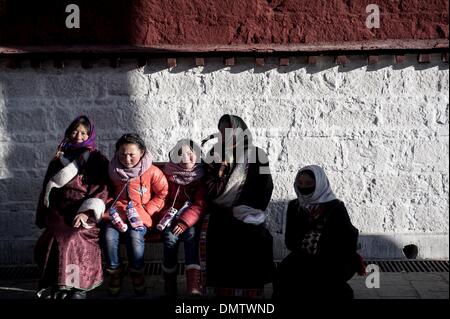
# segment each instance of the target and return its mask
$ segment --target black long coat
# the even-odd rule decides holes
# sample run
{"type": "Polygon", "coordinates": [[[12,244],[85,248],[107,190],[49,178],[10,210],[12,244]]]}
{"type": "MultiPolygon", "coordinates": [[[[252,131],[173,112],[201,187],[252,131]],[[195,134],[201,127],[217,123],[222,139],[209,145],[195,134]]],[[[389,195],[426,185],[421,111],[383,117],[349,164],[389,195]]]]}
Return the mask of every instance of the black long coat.
{"type": "MultiPolygon", "coordinates": [[[[210,214],[207,235],[207,286],[214,287],[243,289],[248,288],[261,288],[267,283],[272,281],[274,272],[273,251],[273,237],[263,224],[255,225],[245,223],[233,217],[232,209],[216,205],[210,200],[208,209],[210,214]]],[[[267,160],[261,161],[262,156],[267,157],[261,149],[256,148],[258,156],[256,162],[249,164],[247,176],[241,192],[233,206],[244,205],[265,211],[270,201],[273,189],[272,178],[270,174],[261,174],[260,168],[268,166],[267,160]]],[[[223,190],[228,180],[227,178],[218,178],[217,173],[221,164],[213,163],[211,174],[207,182],[210,199],[217,197],[223,190]]]]}
{"type": "Polygon", "coordinates": [[[317,253],[313,255],[305,253],[300,249],[302,240],[307,232],[314,228],[316,221],[310,220],[308,212],[299,207],[298,200],[291,200],[288,205],[286,224],[285,241],[286,246],[291,252],[281,263],[278,268],[275,289],[275,296],[282,298],[293,298],[297,296],[305,296],[317,294],[323,296],[336,294],[351,293],[351,289],[346,283],[357,271],[359,264],[359,257],[356,253],[357,249],[358,231],[352,224],[345,206],[343,202],[336,200],[322,204],[323,213],[319,219],[323,226],[322,233],[318,243],[317,253]]]}

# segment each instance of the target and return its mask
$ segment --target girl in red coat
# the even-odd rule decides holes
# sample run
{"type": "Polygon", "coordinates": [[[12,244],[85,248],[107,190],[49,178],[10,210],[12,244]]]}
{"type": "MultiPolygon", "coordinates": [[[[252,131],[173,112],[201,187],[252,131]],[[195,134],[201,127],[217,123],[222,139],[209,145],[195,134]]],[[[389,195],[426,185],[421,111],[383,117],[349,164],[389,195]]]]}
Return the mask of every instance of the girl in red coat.
{"type": "Polygon", "coordinates": [[[114,189],[113,201],[108,211],[108,220],[105,229],[106,252],[108,271],[110,275],[109,288],[110,295],[116,295],[120,292],[122,275],[122,269],[120,257],[119,244],[120,235],[124,237],[129,263],[129,268],[135,292],[139,296],[145,293],[144,261],[145,242],[144,237],[147,231],[152,225],[152,216],[163,208],[168,189],[167,179],[160,169],[153,165],[151,155],[147,150],[143,140],[136,134],[125,134],[116,142],[116,153],[109,165],[109,176],[114,189]]]}
{"type": "Polygon", "coordinates": [[[204,169],[201,163],[201,150],[192,140],[184,139],[179,141],[169,154],[170,161],[163,169],[169,184],[169,194],[166,201],[166,206],[161,216],[164,216],[171,207],[180,210],[185,204],[189,205],[187,209],[181,211],[171,224],[162,231],[162,235],[164,244],[164,255],[163,270],[165,282],[165,293],[170,296],[175,296],[177,293],[177,261],[179,242],[184,241],[186,271],[187,291],[188,295],[201,295],[200,275],[199,245],[200,221],[206,210],[206,204],[205,200],[206,190],[203,178],[204,174],[204,169]]]}

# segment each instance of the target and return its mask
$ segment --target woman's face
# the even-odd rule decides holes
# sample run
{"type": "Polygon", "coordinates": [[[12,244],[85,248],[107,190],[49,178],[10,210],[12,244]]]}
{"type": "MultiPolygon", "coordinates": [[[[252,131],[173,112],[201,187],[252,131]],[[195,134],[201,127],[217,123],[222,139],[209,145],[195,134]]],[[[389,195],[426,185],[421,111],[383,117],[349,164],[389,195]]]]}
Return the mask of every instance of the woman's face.
{"type": "Polygon", "coordinates": [[[314,179],[307,174],[299,174],[299,175],[296,182],[300,191],[303,195],[307,195],[312,193],[315,189],[316,184],[314,179]]]}
{"type": "Polygon", "coordinates": [[[187,145],[183,145],[181,149],[181,161],[180,166],[184,168],[185,169],[191,169],[195,166],[197,159],[197,157],[194,151],[187,145]]]}
{"type": "Polygon", "coordinates": [[[71,132],[70,133],[69,138],[70,138],[72,143],[82,143],[86,141],[89,137],[88,132],[88,130],[84,125],[80,124],[71,132]]]}
{"type": "Polygon", "coordinates": [[[129,168],[135,167],[138,164],[144,153],[136,144],[122,144],[119,148],[118,152],[120,162],[124,167],[129,168]]]}

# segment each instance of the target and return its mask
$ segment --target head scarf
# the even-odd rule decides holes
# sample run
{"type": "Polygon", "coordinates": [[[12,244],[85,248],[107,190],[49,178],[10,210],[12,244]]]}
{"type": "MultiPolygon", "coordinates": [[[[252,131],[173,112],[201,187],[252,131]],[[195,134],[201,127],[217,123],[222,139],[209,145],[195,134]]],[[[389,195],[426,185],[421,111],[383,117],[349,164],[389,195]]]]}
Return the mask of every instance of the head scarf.
{"type": "Polygon", "coordinates": [[[203,166],[201,162],[202,156],[202,152],[200,148],[196,143],[189,139],[183,139],[178,141],[174,148],[169,152],[169,158],[170,162],[166,164],[163,170],[166,175],[168,179],[180,185],[186,185],[197,180],[201,179],[204,175],[204,170],[203,166]],[[186,145],[189,146],[195,153],[197,158],[196,163],[193,168],[189,169],[184,168],[180,165],[181,161],[181,157],[178,152],[186,145]]]}
{"type": "Polygon", "coordinates": [[[294,187],[300,206],[305,208],[309,208],[315,205],[325,203],[337,199],[333,192],[330,185],[329,181],[324,171],[320,166],[314,165],[310,165],[300,169],[297,175],[294,183],[294,187]],[[307,170],[312,171],[315,177],[315,189],[313,193],[306,195],[300,194],[299,186],[297,182],[299,176],[302,172],[307,170]]]}
{"type": "Polygon", "coordinates": [[[86,115],[81,115],[72,121],[72,122],[65,131],[65,135],[63,139],[60,143],[58,147],[58,152],[65,153],[75,151],[82,149],[87,149],[94,150],[96,147],[95,139],[96,137],[96,133],[95,128],[93,124],[86,115]],[[87,128],[89,136],[87,140],[81,143],[73,143],[70,137],[71,131],[76,127],[75,125],[83,118],[87,123],[87,128]]]}
{"type": "Polygon", "coordinates": [[[226,149],[236,149],[240,147],[248,148],[248,146],[252,144],[252,136],[246,124],[241,117],[234,115],[224,114],[220,119],[218,125],[219,129],[223,123],[227,122],[232,125],[228,132],[232,134],[227,134],[228,129],[225,132],[225,137],[219,137],[226,149]]]}
{"type": "Polygon", "coordinates": [[[244,157],[247,153],[247,151],[253,144],[253,139],[251,133],[243,119],[238,116],[226,114],[219,119],[218,128],[225,122],[229,123],[231,127],[225,130],[225,136],[223,136],[219,133],[213,134],[202,141],[202,146],[211,139],[218,138],[219,140],[207,154],[206,162],[209,163],[218,161],[219,163],[223,161],[233,164],[237,161],[244,162],[244,157]]]}

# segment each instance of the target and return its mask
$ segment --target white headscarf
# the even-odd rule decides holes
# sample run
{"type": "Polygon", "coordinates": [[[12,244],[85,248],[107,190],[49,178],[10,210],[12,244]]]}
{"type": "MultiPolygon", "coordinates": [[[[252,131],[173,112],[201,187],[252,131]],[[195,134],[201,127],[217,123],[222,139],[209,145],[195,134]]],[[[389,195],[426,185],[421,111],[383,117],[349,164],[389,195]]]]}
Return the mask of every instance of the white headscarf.
{"type": "Polygon", "coordinates": [[[294,184],[294,188],[297,195],[300,206],[308,208],[314,205],[329,202],[336,199],[336,197],[331,189],[329,181],[326,175],[324,170],[319,166],[315,165],[310,165],[302,168],[297,174],[294,184]],[[315,177],[315,189],[313,193],[306,195],[301,194],[297,182],[298,177],[302,172],[308,170],[312,171],[315,177]]]}

